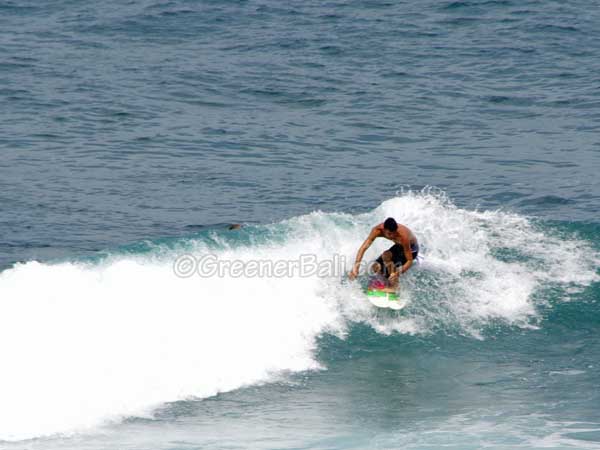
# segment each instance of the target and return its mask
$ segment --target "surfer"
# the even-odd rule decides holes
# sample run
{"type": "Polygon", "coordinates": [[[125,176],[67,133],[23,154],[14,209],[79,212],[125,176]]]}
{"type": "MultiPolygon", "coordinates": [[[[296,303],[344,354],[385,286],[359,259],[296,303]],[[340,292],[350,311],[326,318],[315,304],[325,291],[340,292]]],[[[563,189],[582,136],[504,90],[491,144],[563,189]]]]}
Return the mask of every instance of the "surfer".
{"type": "Polygon", "coordinates": [[[394,242],[394,245],[380,255],[372,265],[371,270],[376,274],[382,275],[388,280],[390,287],[396,289],[399,275],[406,272],[412,265],[414,260],[417,258],[419,249],[418,241],[412,231],[404,225],[398,223],[391,217],[386,219],[383,223],[373,227],[369,235],[358,250],[353,269],[349,274],[349,278],[353,279],[357,277],[362,259],[364,254],[376,238],[383,237],[394,242]]]}

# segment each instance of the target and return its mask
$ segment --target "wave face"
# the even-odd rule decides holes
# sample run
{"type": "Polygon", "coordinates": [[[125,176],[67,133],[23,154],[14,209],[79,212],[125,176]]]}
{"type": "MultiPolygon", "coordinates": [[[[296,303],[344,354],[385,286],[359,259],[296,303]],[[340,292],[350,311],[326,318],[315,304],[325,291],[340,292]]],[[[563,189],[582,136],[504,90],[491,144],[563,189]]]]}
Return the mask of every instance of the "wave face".
{"type": "MultiPolygon", "coordinates": [[[[47,435],[85,431],[132,416],[151,416],[154,409],[167,402],[206,397],[252,384],[272,381],[286,373],[325,368],[316,356],[319,337],[329,332],[343,338],[354,323],[365,323],[383,337],[391,333],[406,333],[424,336],[455,334],[483,340],[496,327],[544,327],[543,310],[556,302],[565,302],[597,280],[600,257],[588,241],[564,230],[504,211],[471,211],[457,208],[440,192],[407,192],[386,201],[370,212],[357,215],[317,212],[269,225],[248,227],[233,231],[205,231],[185,239],[148,242],[113,252],[94,260],[45,264],[33,261],[16,265],[0,274],[0,353],[4,362],[0,391],[0,440],[18,440],[47,435]],[[181,278],[174,274],[174,260],[184,253],[200,258],[210,254],[221,261],[292,261],[311,254],[320,261],[331,261],[336,254],[347,270],[370,227],[390,216],[411,227],[420,239],[424,261],[402,279],[402,285],[412,302],[401,315],[375,312],[363,299],[359,283],[340,282],[339,273],[323,273],[304,276],[263,277],[223,276],[181,278]]],[[[373,259],[390,244],[378,239],[365,256],[373,259]]]]}

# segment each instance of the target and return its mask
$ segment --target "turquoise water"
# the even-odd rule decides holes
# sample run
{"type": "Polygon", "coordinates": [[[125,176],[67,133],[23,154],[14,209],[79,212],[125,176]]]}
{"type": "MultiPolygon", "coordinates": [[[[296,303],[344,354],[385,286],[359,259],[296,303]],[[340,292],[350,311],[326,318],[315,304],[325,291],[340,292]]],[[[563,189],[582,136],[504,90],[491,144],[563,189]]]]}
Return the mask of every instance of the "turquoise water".
{"type": "MultiPolygon", "coordinates": [[[[600,13],[585,2],[489,1],[455,2],[230,2],[208,1],[56,2],[48,4],[20,0],[0,3],[0,156],[0,449],[382,448],[600,448],[599,367],[600,155],[597,129],[600,13]],[[419,238],[425,260],[400,281],[409,305],[400,313],[374,310],[344,274],[371,226],[390,216],[409,226],[419,238]],[[209,255],[221,262],[291,262],[308,255],[321,262],[339,261],[340,273],[265,275],[175,276],[184,255],[197,262],[209,255]],[[245,224],[240,230],[226,230],[233,221],[245,224]]],[[[374,259],[387,245],[378,241],[366,256],[374,259]]]]}

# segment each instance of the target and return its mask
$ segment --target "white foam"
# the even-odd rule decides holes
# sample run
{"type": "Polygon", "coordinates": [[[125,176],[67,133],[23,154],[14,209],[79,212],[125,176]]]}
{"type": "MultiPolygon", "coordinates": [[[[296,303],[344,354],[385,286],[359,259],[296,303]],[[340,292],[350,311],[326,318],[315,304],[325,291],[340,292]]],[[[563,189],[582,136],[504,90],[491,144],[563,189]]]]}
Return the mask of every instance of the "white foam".
{"type": "MultiPolygon", "coordinates": [[[[449,202],[444,195],[410,192],[384,202],[372,213],[366,215],[367,224],[391,216],[413,229],[419,238],[421,249],[426,257],[418,269],[408,273],[402,283],[419,300],[410,313],[409,320],[418,324],[418,332],[425,332],[440,328],[480,336],[480,330],[491,322],[499,321],[522,327],[533,327],[537,313],[537,306],[533,298],[534,293],[547,283],[558,283],[572,288],[585,286],[599,279],[595,269],[600,261],[599,255],[584,242],[571,237],[566,238],[544,232],[525,217],[501,211],[478,212],[460,209],[449,202]],[[500,258],[498,252],[504,251],[509,254],[509,258],[500,258]]],[[[404,333],[407,328],[406,320],[401,319],[390,325],[370,321],[380,331],[396,330],[404,333]]]]}
{"type": "Polygon", "coordinates": [[[169,264],[122,258],[101,266],[86,266],[74,264],[48,265],[31,262],[2,273],[0,280],[0,351],[3,361],[2,382],[0,386],[0,439],[20,439],[61,432],[77,431],[126,416],[144,414],[163,402],[195,397],[201,398],[268,379],[274,373],[318,368],[312,352],[317,334],[335,321],[335,309],[316,294],[319,280],[267,279],[183,279],[175,277],[169,264]]]}
{"type": "MultiPolygon", "coordinates": [[[[401,316],[380,316],[365,300],[356,282],[340,286],[339,277],[179,278],[173,274],[173,259],[179,252],[159,248],[153,255],[119,256],[95,265],[76,262],[52,265],[29,262],[0,273],[0,354],[3,362],[0,389],[0,439],[11,440],[90,429],[121,417],[149,414],[161,403],[194,397],[202,398],[246,385],[267,381],[279,373],[319,368],[314,352],[317,337],[325,331],[343,335],[346,324],[362,320],[381,333],[428,333],[440,328],[478,336],[487,322],[499,320],[516,326],[530,326],[537,310],[531,295],[546,281],[588,285],[597,278],[594,268],[599,257],[581,241],[565,241],[543,234],[522,217],[500,212],[461,211],[439,195],[407,193],[387,201],[371,212],[355,216],[317,212],[266,227],[267,237],[259,244],[233,247],[215,233],[211,249],[205,241],[189,241],[187,250],[199,257],[213,252],[220,260],[235,259],[289,260],[311,252],[320,260],[330,259],[335,252],[348,259],[347,270],[370,227],[390,216],[411,227],[419,237],[426,261],[402,280],[403,289],[409,289],[412,302],[401,316]],[[502,247],[520,251],[530,259],[502,262],[491,250],[502,247]]],[[[373,259],[390,244],[379,239],[366,256],[373,259]]]]}

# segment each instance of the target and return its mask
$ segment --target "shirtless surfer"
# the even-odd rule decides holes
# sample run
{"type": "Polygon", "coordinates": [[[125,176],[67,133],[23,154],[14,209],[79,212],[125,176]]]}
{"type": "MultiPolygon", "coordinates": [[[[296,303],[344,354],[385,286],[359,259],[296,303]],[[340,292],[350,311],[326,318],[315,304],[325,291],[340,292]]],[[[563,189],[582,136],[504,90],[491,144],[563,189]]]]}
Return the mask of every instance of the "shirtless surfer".
{"type": "Polygon", "coordinates": [[[412,231],[407,227],[398,223],[392,218],[387,218],[384,222],[374,227],[359,249],[356,258],[353,269],[349,274],[349,279],[354,279],[358,274],[361,262],[364,254],[376,238],[383,237],[393,241],[394,245],[380,255],[371,268],[373,273],[380,274],[387,278],[391,288],[396,289],[398,282],[398,276],[402,273],[406,272],[412,265],[418,254],[419,248],[418,242],[412,231]]]}

